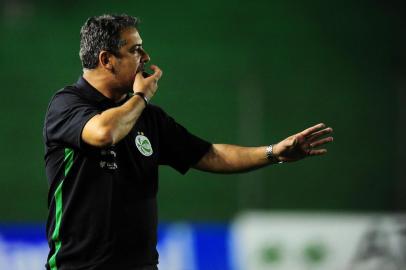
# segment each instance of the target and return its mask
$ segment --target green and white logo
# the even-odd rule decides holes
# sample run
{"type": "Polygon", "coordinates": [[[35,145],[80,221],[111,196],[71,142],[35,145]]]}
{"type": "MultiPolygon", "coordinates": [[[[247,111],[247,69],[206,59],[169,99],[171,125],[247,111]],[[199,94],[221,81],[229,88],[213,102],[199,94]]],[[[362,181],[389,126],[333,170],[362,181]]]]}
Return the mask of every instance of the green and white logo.
{"type": "Polygon", "coordinates": [[[153,150],[151,144],[149,140],[146,136],[142,135],[137,135],[135,139],[135,142],[136,146],[141,153],[142,154],[145,156],[150,156],[153,154],[153,150]]]}

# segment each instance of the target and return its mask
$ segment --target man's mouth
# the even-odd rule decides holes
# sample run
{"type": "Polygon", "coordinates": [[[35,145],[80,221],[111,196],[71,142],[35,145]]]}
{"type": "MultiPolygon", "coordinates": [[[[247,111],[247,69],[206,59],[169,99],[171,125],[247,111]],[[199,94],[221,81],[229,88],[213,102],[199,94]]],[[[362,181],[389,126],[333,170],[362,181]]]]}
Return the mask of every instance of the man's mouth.
{"type": "Polygon", "coordinates": [[[144,64],[140,64],[137,69],[136,73],[137,75],[140,71],[141,73],[142,74],[144,78],[146,78],[152,75],[145,71],[145,69],[144,64]]]}
{"type": "Polygon", "coordinates": [[[136,73],[143,72],[145,71],[144,66],[143,64],[140,64],[137,69],[136,73]]]}

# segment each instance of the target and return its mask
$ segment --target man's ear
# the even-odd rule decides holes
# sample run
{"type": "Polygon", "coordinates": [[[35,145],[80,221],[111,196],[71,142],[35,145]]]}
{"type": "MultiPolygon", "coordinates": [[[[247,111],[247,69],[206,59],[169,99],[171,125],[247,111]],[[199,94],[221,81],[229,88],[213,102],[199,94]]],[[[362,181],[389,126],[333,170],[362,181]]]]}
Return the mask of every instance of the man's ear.
{"type": "Polygon", "coordinates": [[[99,62],[100,66],[109,71],[114,72],[113,61],[114,56],[109,52],[107,51],[101,51],[99,54],[99,62]]]}

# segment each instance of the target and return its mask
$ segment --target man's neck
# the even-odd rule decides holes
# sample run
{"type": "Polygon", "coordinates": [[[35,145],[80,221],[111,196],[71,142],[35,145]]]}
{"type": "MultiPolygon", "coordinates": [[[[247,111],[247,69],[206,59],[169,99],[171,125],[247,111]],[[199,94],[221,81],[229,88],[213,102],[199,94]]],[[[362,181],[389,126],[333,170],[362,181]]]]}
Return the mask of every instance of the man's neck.
{"type": "Polygon", "coordinates": [[[93,87],[102,94],[106,97],[114,101],[115,102],[119,102],[123,100],[126,96],[126,94],[120,93],[120,91],[115,90],[112,84],[112,78],[103,74],[96,70],[84,70],[83,74],[83,78],[93,87]]]}

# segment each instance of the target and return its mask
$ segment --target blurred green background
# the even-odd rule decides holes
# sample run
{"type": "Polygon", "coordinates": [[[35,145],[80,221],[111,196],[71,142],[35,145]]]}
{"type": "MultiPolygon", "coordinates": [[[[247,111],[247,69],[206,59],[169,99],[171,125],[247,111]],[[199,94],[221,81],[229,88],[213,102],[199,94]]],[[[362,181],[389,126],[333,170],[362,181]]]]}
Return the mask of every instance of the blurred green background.
{"type": "Polygon", "coordinates": [[[12,1],[1,2],[0,44],[2,105],[0,109],[1,134],[0,147],[0,221],[45,221],[47,213],[47,183],[44,171],[42,133],[43,118],[49,101],[55,91],[76,81],[81,74],[79,55],[79,28],[88,17],[108,13],[126,13],[141,18],[140,32],[152,63],[159,65],[164,71],[157,94],[153,100],[193,133],[213,142],[253,146],[274,143],[315,123],[324,122],[335,129],[335,142],[328,147],[328,155],[290,164],[276,165],[254,172],[230,175],[218,175],[194,171],[182,176],[170,168],[162,168],[160,174],[159,209],[161,220],[200,220],[223,221],[232,218],[240,211],[250,209],[338,211],[396,211],[406,207],[405,162],[405,108],[406,103],[404,71],[404,6],[401,1],[286,1],[153,1],[12,1]]]}

